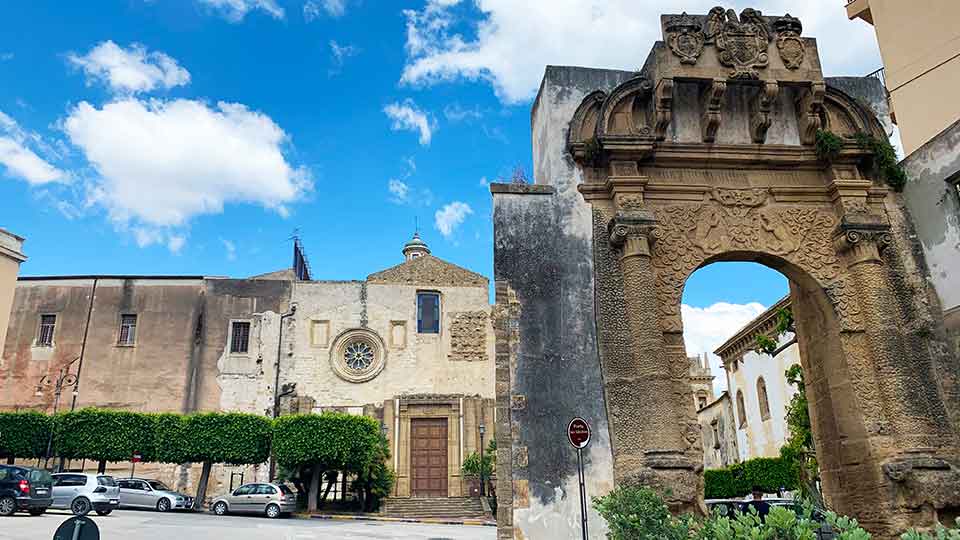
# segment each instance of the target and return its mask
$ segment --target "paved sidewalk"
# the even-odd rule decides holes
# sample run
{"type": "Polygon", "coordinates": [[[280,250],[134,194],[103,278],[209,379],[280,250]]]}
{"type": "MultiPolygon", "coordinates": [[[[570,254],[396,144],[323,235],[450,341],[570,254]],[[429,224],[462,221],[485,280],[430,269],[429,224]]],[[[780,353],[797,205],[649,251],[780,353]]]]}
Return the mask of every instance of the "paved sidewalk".
{"type": "Polygon", "coordinates": [[[297,517],[304,518],[327,520],[350,521],[375,521],[384,522],[407,523],[437,524],[442,525],[459,525],[496,527],[496,522],[491,520],[474,519],[452,520],[433,518],[402,518],[382,516],[371,514],[356,515],[350,514],[297,514],[297,517]]]}

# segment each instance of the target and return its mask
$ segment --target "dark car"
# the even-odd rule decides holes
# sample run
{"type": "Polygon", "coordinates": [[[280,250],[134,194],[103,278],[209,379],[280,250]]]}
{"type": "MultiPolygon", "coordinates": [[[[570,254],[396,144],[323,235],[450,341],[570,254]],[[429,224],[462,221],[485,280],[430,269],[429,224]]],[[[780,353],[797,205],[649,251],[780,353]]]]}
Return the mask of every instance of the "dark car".
{"type": "Polygon", "coordinates": [[[33,468],[7,465],[0,465],[0,516],[9,516],[18,511],[26,511],[35,516],[43,514],[52,504],[52,477],[47,471],[33,468]]]}

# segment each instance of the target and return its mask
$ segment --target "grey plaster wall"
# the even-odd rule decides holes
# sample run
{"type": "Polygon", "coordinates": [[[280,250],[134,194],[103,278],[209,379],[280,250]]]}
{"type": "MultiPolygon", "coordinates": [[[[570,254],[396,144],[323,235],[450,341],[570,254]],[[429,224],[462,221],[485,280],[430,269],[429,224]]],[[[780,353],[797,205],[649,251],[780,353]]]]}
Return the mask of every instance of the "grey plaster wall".
{"type": "MultiPolygon", "coordinates": [[[[514,451],[526,447],[527,467],[514,467],[514,479],[528,482],[528,498],[515,494],[514,526],[526,539],[578,537],[580,524],[576,453],[566,440],[566,426],[573,417],[581,416],[591,423],[594,435],[584,459],[588,498],[601,495],[613,488],[612,459],[595,329],[592,210],[576,189],[583,179],[565,149],[568,124],[580,102],[590,91],[610,89],[634,76],[634,72],[549,66],[532,112],[534,178],[537,186],[495,185],[494,192],[495,280],[508,282],[520,302],[519,349],[511,387],[512,394],[526,397],[525,408],[511,411],[515,437],[514,451]]],[[[606,531],[599,516],[590,509],[591,538],[604,538],[606,531]]]]}
{"type": "Polygon", "coordinates": [[[904,192],[904,197],[913,221],[915,229],[923,248],[933,284],[940,297],[943,308],[947,313],[960,309],[960,202],[955,184],[960,174],[960,120],[915,151],[902,162],[909,179],[904,192]]]}

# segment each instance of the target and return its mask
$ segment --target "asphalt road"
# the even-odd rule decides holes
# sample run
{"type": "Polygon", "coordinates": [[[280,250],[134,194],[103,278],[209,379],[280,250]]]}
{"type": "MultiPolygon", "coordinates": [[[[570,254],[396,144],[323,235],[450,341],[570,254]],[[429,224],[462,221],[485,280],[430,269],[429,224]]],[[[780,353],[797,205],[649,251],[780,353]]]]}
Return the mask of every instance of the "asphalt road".
{"type": "MultiPolygon", "coordinates": [[[[335,521],[291,518],[274,520],[261,517],[235,516],[218,517],[208,513],[161,513],[133,510],[119,510],[106,517],[90,515],[99,527],[101,540],[302,540],[325,539],[369,540],[399,539],[420,540],[488,540],[496,538],[495,527],[399,523],[364,521],[335,521]]],[[[50,540],[59,525],[71,516],[68,512],[50,511],[43,516],[35,517],[19,513],[11,517],[0,518],[0,537],[4,540],[50,540]]]]}

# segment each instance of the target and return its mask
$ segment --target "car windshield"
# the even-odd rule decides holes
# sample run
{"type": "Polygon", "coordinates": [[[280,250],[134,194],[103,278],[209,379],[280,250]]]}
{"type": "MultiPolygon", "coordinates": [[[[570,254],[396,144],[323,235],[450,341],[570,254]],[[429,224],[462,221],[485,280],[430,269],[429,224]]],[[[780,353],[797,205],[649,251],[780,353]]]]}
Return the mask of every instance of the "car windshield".
{"type": "Polygon", "coordinates": [[[147,482],[153,490],[162,491],[170,491],[170,488],[160,481],[154,480],[150,480],[147,482]]]}
{"type": "Polygon", "coordinates": [[[278,486],[281,492],[286,495],[290,495],[294,493],[292,491],[287,485],[283,484],[279,484],[278,486]]]}
{"type": "Polygon", "coordinates": [[[107,476],[97,476],[97,484],[104,486],[113,487],[117,485],[113,477],[107,476]]]}
{"type": "Polygon", "coordinates": [[[36,469],[32,469],[29,473],[28,479],[31,483],[45,485],[52,485],[53,479],[50,473],[44,470],[36,469]]]}

